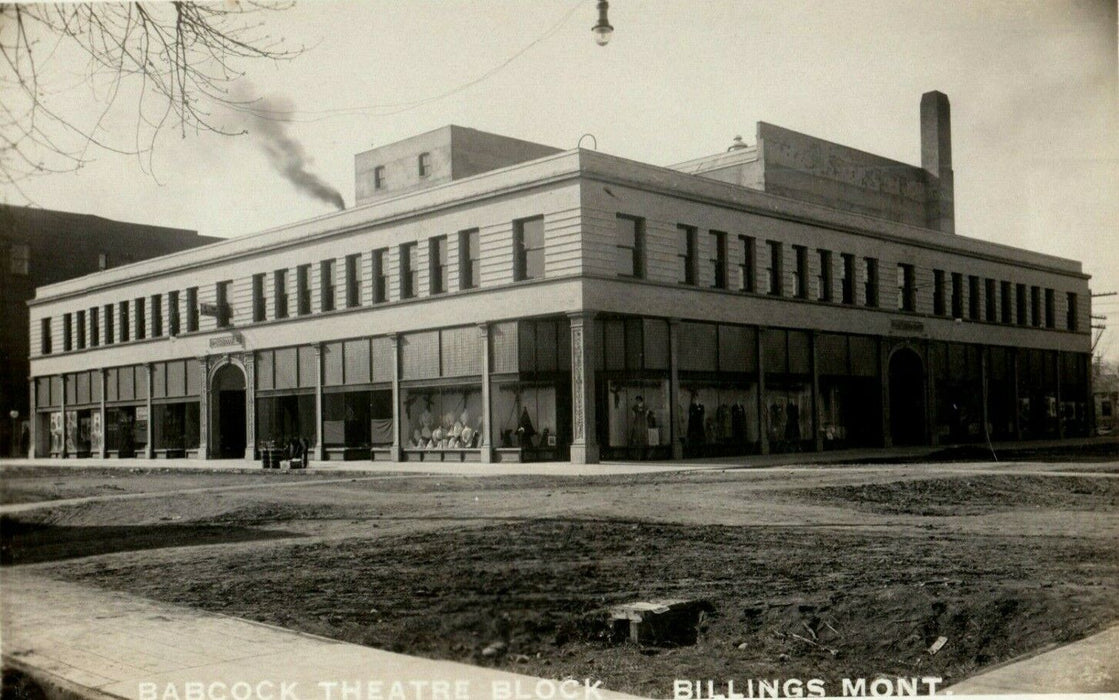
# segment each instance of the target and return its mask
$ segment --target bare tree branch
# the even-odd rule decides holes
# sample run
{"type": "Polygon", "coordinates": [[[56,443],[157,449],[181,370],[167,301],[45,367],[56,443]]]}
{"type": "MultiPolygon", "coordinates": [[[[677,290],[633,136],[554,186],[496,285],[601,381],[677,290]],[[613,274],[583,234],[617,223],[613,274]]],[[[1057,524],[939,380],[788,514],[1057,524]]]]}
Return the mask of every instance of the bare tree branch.
{"type": "Polygon", "coordinates": [[[242,76],[244,63],[261,59],[278,61],[294,59],[302,49],[289,49],[266,33],[260,15],[291,7],[248,0],[233,0],[228,2],[0,4],[0,91],[5,97],[0,113],[0,184],[11,184],[44,173],[78,169],[99,151],[135,154],[149,173],[157,138],[168,126],[177,125],[180,136],[203,130],[232,136],[243,132],[225,130],[210,117],[216,105],[241,106],[229,97],[229,84],[242,76]],[[94,96],[94,106],[73,97],[73,88],[51,90],[57,84],[73,82],[73,65],[88,64],[87,78],[81,83],[94,96]],[[123,144],[106,126],[124,110],[136,125],[129,144],[123,144]]]}

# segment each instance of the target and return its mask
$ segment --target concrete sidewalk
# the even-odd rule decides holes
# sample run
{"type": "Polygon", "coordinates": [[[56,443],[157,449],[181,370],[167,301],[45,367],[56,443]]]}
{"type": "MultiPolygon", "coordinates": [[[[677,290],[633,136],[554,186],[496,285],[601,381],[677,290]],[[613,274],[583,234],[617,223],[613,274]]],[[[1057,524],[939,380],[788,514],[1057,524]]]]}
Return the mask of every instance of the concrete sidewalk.
{"type": "Polygon", "coordinates": [[[1119,624],[1082,640],[1039,654],[1005,664],[972,677],[952,686],[948,690],[955,695],[989,695],[1119,693],[1119,624]]]}
{"type": "MultiPolygon", "coordinates": [[[[309,470],[314,473],[413,474],[480,476],[536,475],[573,476],[655,473],[659,472],[840,464],[873,460],[877,463],[887,463],[891,460],[914,460],[954,447],[915,446],[886,448],[863,448],[818,452],[803,452],[694,459],[679,461],[608,461],[583,465],[566,462],[425,462],[311,461],[309,470]]],[[[147,459],[127,458],[37,459],[0,457],[0,466],[55,466],[85,468],[177,469],[207,471],[261,471],[260,461],[237,459],[147,459]]],[[[999,443],[993,445],[999,459],[1013,462],[1015,449],[1071,448],[1119,442],[1119,438],[1112,437],[999,443]]],[[[956,446],[977,449],[982,452],[987,449],[985,445],[956,446]]]]}
{"type": "Polygon", "coordinates": [[[63,697],[112,697],[154,700],[371,700],[395,698],[410,700],[476,700],[542,697],[581,699],[634,697],[599,689],[588,690],[586,680],[548,680],[448,661],[422,659],[309,635],[258,623],[45,578],[31,572],[7,568],[0,571],[0,624],[3,659],[63,697]]]}

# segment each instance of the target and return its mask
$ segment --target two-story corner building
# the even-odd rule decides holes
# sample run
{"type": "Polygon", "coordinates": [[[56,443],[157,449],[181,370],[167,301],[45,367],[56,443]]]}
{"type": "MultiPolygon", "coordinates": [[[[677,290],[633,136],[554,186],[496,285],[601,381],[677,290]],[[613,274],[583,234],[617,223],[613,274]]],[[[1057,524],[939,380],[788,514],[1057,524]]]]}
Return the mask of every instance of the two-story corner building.
{"type": "Polygon", "coordinates": [[[356,156],[357,206],[349,210],[42,288],[30,308],[36,455],[252,457],[263,445],[305,438],[320,459],[482,460],[666,458],[1084,435],[1089,424],[1089,288],[1079,263],[955,234],[948,100],[930,92],[921,103],[922,166],[893,161],[762,123],[753,146],[737,142],[726,152],[666,169],[587,150],[560,150],[452,126],[356,156]]]}

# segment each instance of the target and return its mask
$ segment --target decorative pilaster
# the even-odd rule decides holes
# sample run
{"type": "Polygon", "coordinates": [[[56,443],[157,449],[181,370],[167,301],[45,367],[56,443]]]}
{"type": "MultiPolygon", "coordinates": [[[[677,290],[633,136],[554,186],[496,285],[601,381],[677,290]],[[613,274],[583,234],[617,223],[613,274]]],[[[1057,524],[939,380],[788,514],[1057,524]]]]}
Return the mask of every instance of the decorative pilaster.
{"type": "Polygon", "coordinates": [[[37,457],[38,432],[37,391],[37,380],[33,376],[29,381],[29,396],[30,400],[29,423],[30,437],[28,457],[32,459],[37,457]]]}
{"type": "Polygon", "coordinates": [[[256,423],[255,418],[256,407],[255,394],[255,353],[246,350],[241,357],[245,375],[246,414],[246,424],[245,428],[246,442],[244,459],[249,460],[255,459],[255,449],[256,445],[255,430],[256,423]]]}
{"type": "Polygon", "coordinates": [[[199,416],[199,456],[203,459],[207,459],[211,456],[209,450],[210,402],[209,398],[210,392],[209,359],[206,355],[198,358],[199,368],[199,401],[200,405],[199,416]]]}
{"type": "Polygon", "coordinates": [[[926,390],[926,432],[928,444],[935,446],[939,445],[939,436],[937,432],[936,412],[937,402],[937,383],[940,379],[936,374],[934,364],[932,360],[932,344],[926,341],[925,346],[926,390]]]}
{"type": "Polygon", "coordinates": [[[480,461],[484,463],[493,462],[493,441],[487,437],[492,435],[491,374],[491,354],[489,332],[489,324],[482,323],[477,326],[481,336],[482,350],[482,385],[483,425],[482,436],[480,437],[481,445],[480,461]]]}
{"type": "Polygon", "coordinates": [[[106,440],[105,438],[107,430],[106,419],[106,371],[102,368],[97,369],[97,378],[100,388],[99,394],[100,398],[98,407],[100,426],[100,433],[99,448],[95,456],[102,459],[106,457],[106,440]]]}
{"type": "MultiPolygon", "coordinates": [[[[399,334],[390,334],[392,345],[392,404],[393,426],[393,441],[391,453],[391,459],[397,462],[402,461],[402,448],[403,440],[401,434],[403,429],[400,388],[401,363],[400,340],[399,334]]],[[[490,426],[486,424],[483,429],[489,430],[490,426]]]]}
{"type": "Polygon", "coordinates": [[[1056,405],[1058,438],[1062,439],[1065,438],[1065,423],[1063,414],[1062,395],[1062,382],[1061,351],[1057,350],[1055,354],[1056,405]]]}
{"type": "Polygon", "coordinates": [[[323,461],[325,455],[323,421],[323,389],[324,381],[323,352],[323,344],[320,342],[313,345],[316,361],[315,422],[315,443],[313,457],[316,461],[323,461]]]}
{"type": "Polygon", "coordinates": [[[683,444],[679,430],[680,422],[686,418],[678,414],[681,409],[678,361],[679,355],[679,333],[680,319],[671,317],[668,321],[669,333],[669,368],[670,372],[669,395],[669,432],[671,448],[671,457],[674,461],[683,459],[683,444]]]}
{"type": "Polygon", "coordinates": [[[1020,361],[1020,354],[1016,349],[1012,352],[1013,406],[1013,427],[1016,440],[1021,441],[1023,432],[1022,432],[1019,387],[1020,361]]]}
{"type": "Polygon", "coordinates": [[[821,429],[820,414],[820,397],[818,363],[818,332],[811,330],[809,339],[810,345],[810,368],[812,385],[811,386],[811,402],[813,441],[813,449],[817,452],[823,452],[823,433],[821,429]]]}
{"type": "Polygon", "coordinates": [[[981,416],[984,433],[988,440],[990,432],[989,409],[989,392],[988,381],[989,374],[988,349],[985,345],[980,347],[981,371],[981,397],[982,405],[981,416]]]}
{"type": "Polygon", "coordinates": [[[768,435],[768,417],[765,396],[766,386],[765,381],[766,361],[764,347],[764,338],[765,328],[758,327],[756,337],[757,375],[757,412],[759,443],[759,452],[764,455],[769,454],[770,450],[768,435]]]}
{"type": "Polygon", "coordinates": [[[570,462],[578,464],[592,464],[599,462],[599,450],[595,428],[595,362],[594,343],[596,326],[594,312],[577,312],[569,315],[571,326],[572,421],[573,437],[570,454],[570,462]]]}
{"type": "Polygon", "coordinates": [[[67,417],[66,394],[66,374],[60,374],[61,384],[61,389],[59,401],[59,407],[61,418],[61,435],[60,456],[64,458],[68,456],[67,451],[67,417]]]}
{"type": "Polygon", "coordinates": [[[152,401],[153,387],[153,363],[145,363],[144,367],[147,377],[146,407],[147,417],[145,432],[146,432],[146,443],[144,451],[144,457],[148,459],[154,458],[154,448],[153,439],[154,435],[153,424],[153,405],[152,401]]]}
{"type": "Polygon", "coordinates": [[[889,359],[890,347],[882,339],[878,339],[880,391],[880,402],[882,407],[881,416],[881,423],[882,445],[887,448],[893,446],[892,433],[891,429],[889,373],[889,359]]]}

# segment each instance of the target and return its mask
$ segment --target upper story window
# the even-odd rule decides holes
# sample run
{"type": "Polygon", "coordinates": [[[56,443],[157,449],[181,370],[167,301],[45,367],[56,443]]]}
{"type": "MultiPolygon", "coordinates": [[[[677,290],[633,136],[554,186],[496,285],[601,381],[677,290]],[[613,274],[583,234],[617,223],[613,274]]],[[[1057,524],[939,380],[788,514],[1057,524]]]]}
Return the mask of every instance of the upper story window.
{"type": "Polygon", "coordinates": [[[1044,300],[1045,304],[1045,328],[1055,328],[1055,294],[1053,289],[1047,288],[1046,287],[1044,300]]]}
{"type": "Polygon", "coordinates": [[[311,313],[310,264],[298,265],[296,271],[297,293],[297,315],[307,315],[311,313]]]}
{"type": "Polygon", "coordinates": [[[1025,284],[1015,284],[1016,308],[1016,321],[1018,325],[1027,325],[1027,311],[1028,305],[1025,284]]]}
{"type": "Polygon", "coordinates": [[[713,230],[709,231],[710,253],[709,263],[712,268],[713,280],[712,287],[720,289],[727,289],[727,233],[720,231],[713,230]]]}
{"type": "Polygon", "coordinates": [[[441,294],[446,292],[448,288],[448,272],[447,268],[448,242],[446,235],[429,238],[429,276],[430,294],[441,294]]]}
{"type": "Polygon", "coordinates": [[[120,338],[121,342],[126,342],[130,341],[129,304],[128,300],[119,302],[118,309],[118,314],[120,330],[120,338]]]}
{"type": "Polygon", "coordinates": [[[151,337],[161,337],[163,333],[162,295],[157,294],[151,296],[151,337]]]}
{"type": "Polygon", "coordinates": [[[951,282],[952,282],[951,299],[952,317],[955,319],[963,319],[963,282],[961,273],[952,273],[951,282]]]}
{"type": "Polygon", "coordinates": [[[44,318],[40,320],[40,353],[46,355],[52,353],[51,318],[44,318]]]}
{"type": "Polygon", "coordinates": [[[103,309],[104,327],[104,343],[108,345],[115,343],[114,324],[114,308],[112,304],[106,304],[103,309]]]}
{"type": "Polygon", "coordinates": [[[179,291],[172,291],[168,293],[168,313],[169,335],[176,336],[180,333],[180,320],[179,295],[179,291]]]}
{"type": "Polygon", "coordinates": [[[9,269],[11,274],[24,276],[29,275],[30,261],[30,248],[28,244],[13,243],[10,248],[10,265],[9,269]]]}
{"type": "Polygon", "coordinates": [[[1012,287],[1010,282],[1004,280],[1000,282],[1000,296],[1001,322],[1005,324],[1009,324],[1013,322],[1012,301],[1012,287]]]}
{"type": "Polygon", "coordinates": [[[140,340],[145,339],[147,335],[146,320],[146,311],[144,298],[138,298],[134,300],[134,335],[135,339],[140,340]]]}
{"type": "Polygon", "coordinates": [[[543,278],[544,274],[544,254],[545,250],[544,221],[542,217],[514,221],[514,281],[543,278]]]}
{"type": "Polygon", "coordinates": [[[618,275],[627,277],[644,278],[644,220],[640,218],[619,214],[616,216],[615,235],[615,270],[618,275]]]}
{"type": "Polygon", "coordinates": [[[819,262],[818,285],[818,300],[824,302],[831,302],[833,298],[832,285],[832,253],[830,250],[818,249],[819,262]]]}
{"type": "Polygon", "coordinates": [[[280,319],[287,318],[288,314],[287,269],[283,269],[274,271],[273,288],[273,292],[274,318],[280,319]]]}
{"type": "Polygon", "coordinates": [[[353,254],[345,257],[346,287],[346,304],[347,308],[353,308],[361,305],[361,277],[360,272],[361,254],[353,254]]]}
{"type": "Polygon", "coordinates": [[[96,347],[100,345],[100,310],[97,306],[89,308],[90,343],[91,347],[96,347]]]}
{"type": "Polygon", "coordinates": [[[769,295],[776,296],[782,296],[783,292],[782,275],[783,275],[782,244],[780,241],[773,241],[766,241],[769,249],[769,264],[767,268],[767,291],[769,295]]]}
{"type": "Polygon", "coordinates": [[[940,316],[945,315],[947,310],[946,305],[946,287],[945,270],[935,269],[934,274],[933,301],[933,314],[940,316]]]}
{"type": "Polygon", "coordinates": [[[1037,286],[1031,286],[1030,291],[1030,322],[1032,326],[1037,327],[1041,326],[1041,289],[1037,286]]]}
{"type": "Polygon", "coordinates": [[[793,247],[795,258],[794,294],[796,298],[804,299],[808,298],[809,277],[807,253],[807,247],[800,245],[794,245],[793,247]]]}
{"type": "Polygon", "coordinates": [[[73,348],[72,314],[64,313],[63,318],[63,324],[62,328],[63,332],[63,352],[70,352],[73,348]]]}
{"type": "Polygon", "coordinates": [[[187,332],[193,332],[199,330],[199,312],[198,291],[198,287],[191,287],[186,290],[186,322],[187,332]]]}
{"type": "Polygon", "coordinates": [[[265,282],[265,273],[253,274],[252,281],[253,322],[263,322],[266,318],[266,305],[264,288],[265,282]]]}
{"type": "Polygon", "coordinates": [[[372,252],[372,289],[373,303],[381,303],[387,301],[388,297],[388,249],[379,249],[372,252]]]}
{"type": "Polygon", "coordinates": [[[419,153],[418,160],[418,173],[421,178],[429,176],[431,173],[431,154],[428,152],[419,153]]]}
{"type": "Polygon", "coordinates": [[[756,291],[756,240],[752,237],[739,235],[739,239],[742,250],[742,257],[740,267],[740,287],[742,291],[752,293],[756,291]]]}
{"type": "Polygon", "coordinates": [[[460,289],[472,289],[480,286],[480,232],[476,229],[459,232],[459,254],[460,260],[459,267],[460,289]]]}
{"type": "Polygon", "coordinates": [[[77,312],[76,317],[76,331],[77,349],[80,350],[85,349],[86,345],[86,312],[83,310],[77,312]]]}
{"type": "Polygon", "coordinates": [[[1067,292],[1067,310],[1066,325],[1068,330],[1077,332],[1079,323],[1078,310],[1078,294],[1073,292],[1067,292]]]}
{"type": "Polygon", "coordinates": [[[400,261],[400,298],[405,299],[414,297],[417,292],[418,282],[417,257],[416,252],[418,244],[413,242],[403,244],[399,246],[400,261]]]}
{"type": "Polygon", "coordinates": [[[903,264],[898,265],[897,273],[898,277],[898,310],[909,312],[915,311],[916,305],[915,267],[911,264],[903,264]]]}
{"type": "Polygon", "coordinates": [[[216,293],[217,319],[217,328],[224,328],[230,326],[233,313],[230,301],[231,297],[230,293],[232,285],[232,281],[226,280],[217,283],[215,289],[216,293]]]}
{"type": "Polygon", "coordinates": [[[865,276],[865,306],[875,308],[879,305],[878,293],[879,285],[879,270],[878,259],[868,257],[864,258],[865,276]]]}
{"type": "Polygon", "coordinates": [[[692,285],[697,284],[698,258],[698,230],[694,227],[680,224],[676,226],[679,231],[677,241],[677,255],[679,263],[678,283],[692,285]]]}
{"type": "Polygon", "coordinates": [[[997,320],[997,290],[995,280],[987,277],[984,281],[985,293],[985,320],[994,324],[997,320]]]}
{"type": "Polygon", "coordinates": [[[841,283],[842,303],[851,305],[855,304],[855,277],[856,273],[855,262],[855,257],[853,254],[841,253],[842,265],[842,276],[841,283]]]}
{"type": "Polygon", "coordinates": [[[335,259],[329,259],[320,262],[320,302],[321,310],[325,312],[335,310],[336,289],[335,280],[335,259]]]}
{"type": "Polygon", "coordinates": [[[380,190],[384,188],[386,183],[385,176],[385,166],[381,165],[374,168],[374,190],[380,190]]]}
{"type": "Polygon", "coordinates": [[[969,312],[969,319],[974,320],[979,320],[980,316],[981,301],[980,296],[980,284],[979,277],[974,275],[969,275],[968,282],[969,298],[968,302],[969,312]]]}

